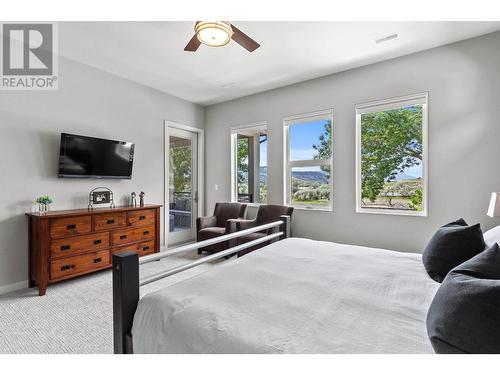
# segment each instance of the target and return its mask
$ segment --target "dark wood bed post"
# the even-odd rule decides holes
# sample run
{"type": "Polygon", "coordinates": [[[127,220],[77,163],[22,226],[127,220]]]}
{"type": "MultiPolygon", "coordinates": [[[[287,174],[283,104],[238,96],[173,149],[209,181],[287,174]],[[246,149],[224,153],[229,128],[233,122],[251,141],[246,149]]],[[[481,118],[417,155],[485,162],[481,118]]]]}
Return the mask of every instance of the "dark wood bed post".
{"type": "Polygon", "coordinates": [[[139,271],[138,254],[135,252],[124,252],[126,253],[114,254],[112,259],[113,267],[113,321],[114,343],[114,354],[132,354],[133,352],[131,331],[134,315],[136,311],[139,299],[139,271]]]}
{"type": "MultiPolygon", "coordinates": [[[[139,258],[137,252],[123,252],[125,253],[114,254],[112,259],[113,271],[113,317],[114,351],[115,354],[133,354],[133,344],[131,332],[134,317],[139,300],[139,258]]],[[[279,231],[284,233],[279,238],[280,240],[291,237],[291,220],[290,216],[284,215],[279,218],[282,222],[279,226],[279,231]]],[[[236,245],[236,241],[232,240],[232,246],[236,245]]]]}
{"type": "Polygon", "coordinates": [[[283,215],[279,217],[281,218],[280,219],[283,223],[280,225],[279,230],[279,231],[285,233],[281,236],[280,240],[291,237],[291,217],[287,215],[283,215]]]}

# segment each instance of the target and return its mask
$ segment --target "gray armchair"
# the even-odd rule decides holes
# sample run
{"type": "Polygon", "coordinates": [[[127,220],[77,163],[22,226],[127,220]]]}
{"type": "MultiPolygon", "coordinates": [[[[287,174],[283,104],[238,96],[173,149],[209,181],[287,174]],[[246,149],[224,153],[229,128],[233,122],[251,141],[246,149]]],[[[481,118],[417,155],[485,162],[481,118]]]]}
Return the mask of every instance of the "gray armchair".
{"type": "MultiPolygon", "coordinates": [[[[197,226],[197,242],[221,236],[232,232],[230,219],[240,219],[245,216],[247,205],[239,203],[222,203],[220,202],[215,204],[214,214],[211,216],[201,217],[197,218],[196,224],[197,226]]],[[[229,248],[229,243],[226,241],[198,249],[198,254],[200,254],[204,251],[212,253],[218,252],[229,248]]]]}

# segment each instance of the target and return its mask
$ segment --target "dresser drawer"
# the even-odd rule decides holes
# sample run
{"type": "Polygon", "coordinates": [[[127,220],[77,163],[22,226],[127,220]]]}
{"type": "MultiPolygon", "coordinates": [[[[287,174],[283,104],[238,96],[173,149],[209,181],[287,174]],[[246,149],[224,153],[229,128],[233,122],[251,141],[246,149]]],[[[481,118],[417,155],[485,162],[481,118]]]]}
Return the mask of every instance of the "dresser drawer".
{"type": "Polygon", "coordinates": [[[56,219],[52,219],[50,223],[50,235],[52,238],[61,237],[69,235],[81,234],[90,233],[92,228],[91,227],[91,216],[89,215],[87,216],[80,216],[65,218],[56,219]]]}
{"type": "Polygon", "coordinates": [[[95,234],[72,237],[61,239],[51,241],[50,248],[50,253],[52,258],[57,258],[84,252],[94,252],[100,250],[107,249],[109,246],[109,232],[104,232],[95,234]]]}
{"type": "Polygon", "coordinates": [[[137,211],[132,211],[128,212],[128,224],[132,226],[144,225],[153,224],[155,223],[155,210],[139,210],[137,211]]]}
{"type": "Polygon", "coordinates": [[[128,229],[117,230],[112,233],[112,243],[114,246],[119,245],[126,244],[143,240],[150,239],[154,238],[155,234],[154,226],[146,226],[142,227],[136,227],[128,229]]]}
{"type": "Polygon", "coordinates": [[[99,269],[109,267],[109,250],[105,250],[94,253],[75,256],[63,259],[55,260],[50,262],[50,279],[54,280],[85,273],[99,269]]]}
{"type": "Polygon", "coordinates": [[[154,253],[155,249],[155,242],[153,241],[146,241],[148,242],[143,242],[131,245],[121,247],[113,249],[112,252],[113,256],[115,254],[131,251],[138,253],[140,257],[141,256],[152,254],[154,253]]]}
{"type": "Polygon", "coordinates": [[[97,231],[111,229],[126,226],[126,213],[124,212],[122,213],[98,214],[94,216],[94,230],[97,231]]]}

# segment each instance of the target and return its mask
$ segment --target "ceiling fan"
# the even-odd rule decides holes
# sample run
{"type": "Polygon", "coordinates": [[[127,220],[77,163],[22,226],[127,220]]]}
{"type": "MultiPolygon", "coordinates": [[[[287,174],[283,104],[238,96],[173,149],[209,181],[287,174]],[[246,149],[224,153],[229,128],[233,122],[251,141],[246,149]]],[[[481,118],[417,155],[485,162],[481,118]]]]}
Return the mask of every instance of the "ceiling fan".
{"type": "Polygon", "coordinates": [[[232,39],[250,52],[252,52],[261,46],[261,45],[240,30],[230,23],[226,21],[197,21],[194,27],[195,33],[194,35],[184,49],[186,51],[195,52],[202,43],[208,46],[215,47],[220,47],[229,43],[232,39]]]}

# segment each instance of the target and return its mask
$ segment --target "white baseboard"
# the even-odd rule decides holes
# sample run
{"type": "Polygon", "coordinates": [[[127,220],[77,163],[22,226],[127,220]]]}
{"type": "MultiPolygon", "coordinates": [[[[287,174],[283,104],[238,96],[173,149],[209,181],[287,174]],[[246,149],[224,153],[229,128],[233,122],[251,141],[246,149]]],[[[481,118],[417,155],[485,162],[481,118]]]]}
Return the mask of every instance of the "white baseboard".
{"type": "Polygon", "coordinates": [[[3,294],[14,291],[26,288],[28,287],[28,280],[25,280],[23,281],[11,284],[0,286],[0,295],[3,294]]]}

